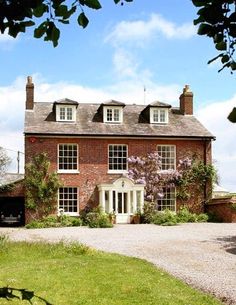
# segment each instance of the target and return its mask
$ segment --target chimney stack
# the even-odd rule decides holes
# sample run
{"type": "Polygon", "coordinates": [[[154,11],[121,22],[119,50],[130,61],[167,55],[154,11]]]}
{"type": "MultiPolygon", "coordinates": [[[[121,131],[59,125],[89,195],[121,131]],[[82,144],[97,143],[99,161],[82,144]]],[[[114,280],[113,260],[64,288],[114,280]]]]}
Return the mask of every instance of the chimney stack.
{"type": "Polygon", "coordinates": [[[34,84],[32,82],[32,77],[30,76],[27,77],[26,92],[26,110],[33,110],[34,106],[34,84]]]}
{"type": "Polygon", "coordinates": [[[190,85],[185,85],[183,92],[180,96],[180,110],[181,114],[186,115],[193,115],[193,93],[190,91],[189,86],[190,85]]]}

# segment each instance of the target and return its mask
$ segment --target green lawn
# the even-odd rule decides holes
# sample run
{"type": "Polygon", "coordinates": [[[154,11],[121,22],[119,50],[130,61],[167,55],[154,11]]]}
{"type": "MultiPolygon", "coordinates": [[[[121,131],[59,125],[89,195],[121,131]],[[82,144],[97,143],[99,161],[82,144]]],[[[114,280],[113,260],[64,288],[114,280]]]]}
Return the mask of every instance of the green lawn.
{"type": "Polygon", "coordinates": [[[0,304],[30,304],[29,299],[35,304],[73,305],[76,304],[80,305],[84,304],[99,305],[125,304],[130,305],[136,304],[143,305],[180,305],[211,305],[222,304],[212,297],[204,294],[193,289],[166,273],[156,268],[151,264],[143,260],[116,255],[104,253],[89,249],[78,244],[65,245],[61,243],[57,244],[29,243],[11,243],[0,239],[0,304]],[[12,297],[12,293],[21,298],[23,294],[24,301],[13,297],[9,302],[4,296],[6,291],[2,289],[7,286],[16,289],[26,289],[23,293],[16,290],[9,291],[9,298],[12,297]]]}

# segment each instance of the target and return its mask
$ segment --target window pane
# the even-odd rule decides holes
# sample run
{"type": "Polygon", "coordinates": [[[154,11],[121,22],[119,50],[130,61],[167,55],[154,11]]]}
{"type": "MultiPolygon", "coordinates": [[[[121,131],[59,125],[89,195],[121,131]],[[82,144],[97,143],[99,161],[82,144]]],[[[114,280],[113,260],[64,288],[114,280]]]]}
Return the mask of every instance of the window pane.
{"type": "Polygon", "coordinates": [[[59,188],[59,210],[61,209],[65,212],[72,212],[74,213],[78,211],[77,205],[77,188],[62,187],[64,188],[59,188]]]}
{"type": "Polygon", "coordinates": [[[153,109],[153,121],[155,122],[159,122],[159,113],[158,109],[153,109]]]}
{"type": "Polygon", "coordinates": [[[159,145],[161,146],[157,146],[157,151],[159,155],[161,158],[162,166],[161,164],[161,169],[164,170],[171,169],[175,169],[176,160],[175,151],[175,146],[173,145],[159,145]]]}
{"type": "Polygon", "coordinates": [[[119,113],[120,113],[119,109],[114,109],[114,121],[119,121],[119,113]]]}
{"type": "Polygon", "coordinates": [[[58,148],[58,156],[58,168],[61,170],[77,170],[78,168],[77,145],[61,144],[60,144],[58,148]]]}
{"type": "Polygon", "coordinates": [[[109,145],[109,159],[108,157],[109,166],[108,164],[109,170],[121,170],[119,171],[127,170],[127,146],[125,145],[109,145]]]}
{"type": "Polygon", "coordinates": [[[172,211],[176,211],[176,203],[175,188],[170,188],[172,189],[164,189],[164,197],[160,199],[159,198],[157,202],[158,204],[158,209],[159,211],[163,211],[167,209],[172,211]]]}

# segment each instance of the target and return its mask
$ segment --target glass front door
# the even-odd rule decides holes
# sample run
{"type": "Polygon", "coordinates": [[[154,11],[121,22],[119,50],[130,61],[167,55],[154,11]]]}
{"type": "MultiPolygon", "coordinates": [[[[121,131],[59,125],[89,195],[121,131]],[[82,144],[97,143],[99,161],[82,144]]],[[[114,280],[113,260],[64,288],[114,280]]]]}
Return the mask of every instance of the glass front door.
{"type": "Polygon", "coordinates": [[[126,192],[118,192],[118,209],[117,209],[119,214],[126,214],[128,213],[128,209],[127,194],[126,192]]]}
{"type": "Polygon", "coordinates": [[[117,223],[129,223],[130,219],[128,204],[128,193],[126,192],[117,192],[116,211],[117,211],[116,220],[117,223]]]}

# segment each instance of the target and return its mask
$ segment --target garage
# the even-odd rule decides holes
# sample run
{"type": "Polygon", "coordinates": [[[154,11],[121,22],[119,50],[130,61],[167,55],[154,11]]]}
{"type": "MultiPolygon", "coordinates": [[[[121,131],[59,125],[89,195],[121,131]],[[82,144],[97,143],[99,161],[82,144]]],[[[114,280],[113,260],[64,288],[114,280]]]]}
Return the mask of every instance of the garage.
{"type": "Polygon", "coordinates": [[[0,200],[0,226],[23,226],[25,223],[24,198],[22,197],[1,197],[0,200]]]}
{"type": "Polygon", "coordinates": [[[4,174],[0,179],[0,226],[23,226],[25,223],[25,209],[24,186],[24,175],[20,174],[11,174],[7,173],[9,174],[4,174]]]}

